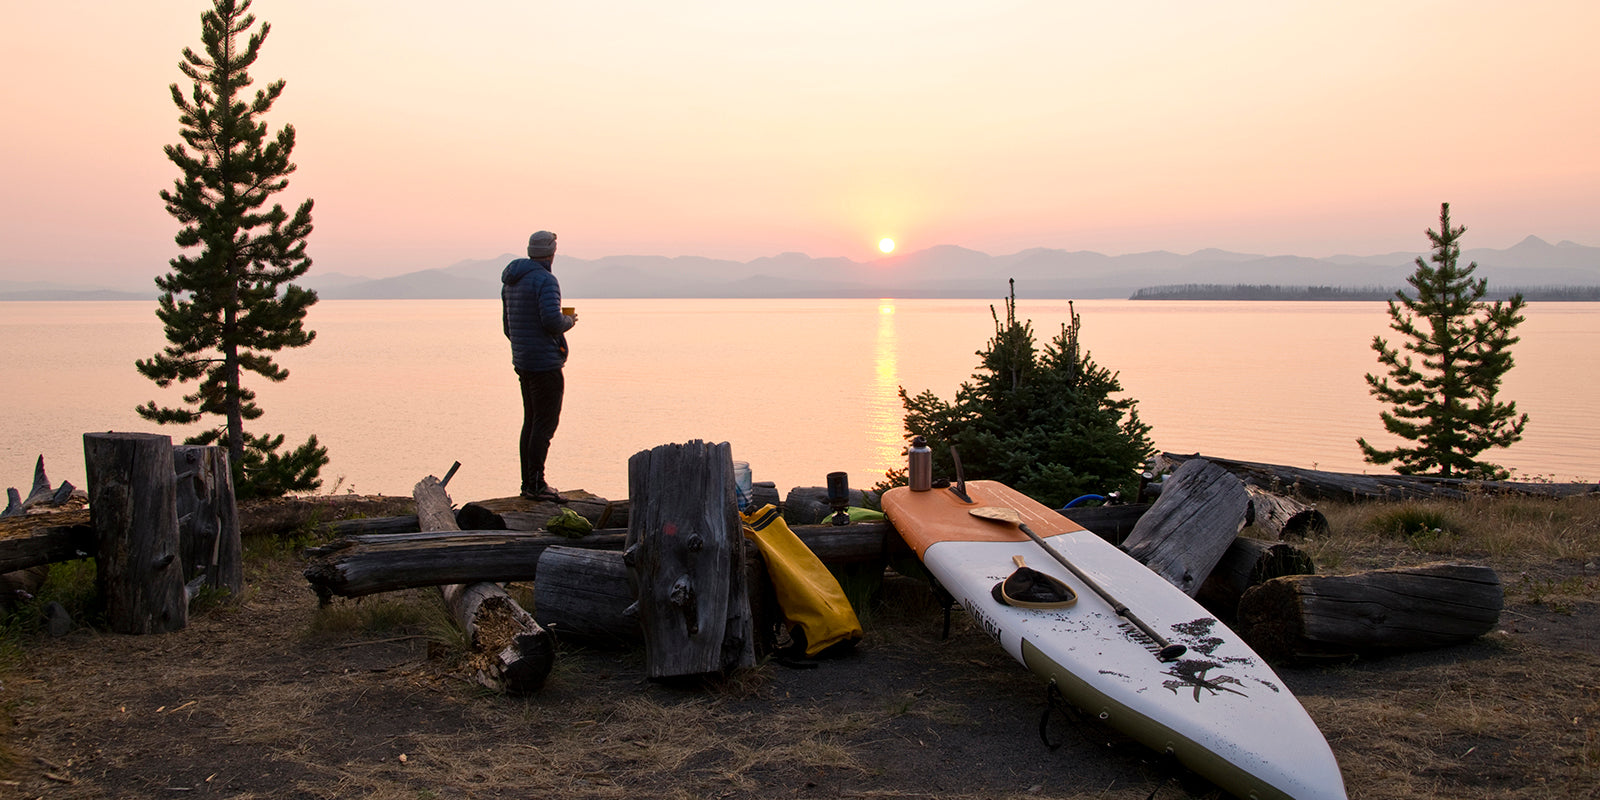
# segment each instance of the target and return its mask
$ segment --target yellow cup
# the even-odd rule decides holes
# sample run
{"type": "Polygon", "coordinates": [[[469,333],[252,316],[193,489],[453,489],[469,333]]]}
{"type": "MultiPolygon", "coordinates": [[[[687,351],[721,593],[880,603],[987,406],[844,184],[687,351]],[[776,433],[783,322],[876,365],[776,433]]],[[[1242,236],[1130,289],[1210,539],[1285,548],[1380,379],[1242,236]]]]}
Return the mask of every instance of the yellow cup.
{"type": "Polygon", "coordinates": [[[575,307],[568,306],[566,307],[562,307],[561,312],[563,315],[570,316],[575,316],[576,312],[575,307]]]}

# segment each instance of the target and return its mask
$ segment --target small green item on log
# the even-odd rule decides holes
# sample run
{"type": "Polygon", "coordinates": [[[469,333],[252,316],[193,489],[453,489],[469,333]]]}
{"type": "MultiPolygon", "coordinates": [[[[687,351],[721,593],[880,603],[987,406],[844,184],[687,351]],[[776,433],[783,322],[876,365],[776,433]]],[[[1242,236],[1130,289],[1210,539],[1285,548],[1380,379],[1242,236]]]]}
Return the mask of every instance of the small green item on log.
{"type": "Polygon", "coordinates": [[[563,508],[560,512],[549,520],[545,527],[549,532],[569,538],[580,538],[592,532],[593,524],[586,518],[569,508],[563,508]]]}

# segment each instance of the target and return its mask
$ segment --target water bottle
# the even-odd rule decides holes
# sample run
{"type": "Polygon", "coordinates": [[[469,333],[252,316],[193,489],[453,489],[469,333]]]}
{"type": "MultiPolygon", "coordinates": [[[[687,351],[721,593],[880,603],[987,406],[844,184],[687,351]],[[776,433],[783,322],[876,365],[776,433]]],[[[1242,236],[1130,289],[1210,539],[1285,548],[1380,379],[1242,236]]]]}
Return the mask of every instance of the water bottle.
{"type": "Polygon", "coordinates": [[[753,493],[752,474],[749,462],[739,461],[732,461],[737,505],[740,511],[746,511],[751,503],[753,493]]]}
{"type": "Polygon", "coordinates": [[[932,452],[923,436],[915,436],[908,451],[909,459],[909,470],[908,479],[910,490],[919,492],[930,490],[932,481],[932,465],[931,460],[932,452]]]}

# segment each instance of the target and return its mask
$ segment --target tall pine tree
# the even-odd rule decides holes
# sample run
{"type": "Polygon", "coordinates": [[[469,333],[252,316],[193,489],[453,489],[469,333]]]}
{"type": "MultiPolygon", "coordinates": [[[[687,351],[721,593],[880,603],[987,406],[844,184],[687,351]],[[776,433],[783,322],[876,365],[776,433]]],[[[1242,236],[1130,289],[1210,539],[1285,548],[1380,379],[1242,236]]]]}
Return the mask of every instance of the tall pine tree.
{"type": "Polygon", "coordinates": [[[182,226],[174,241],[186,252],[170,260],[171,271],[155,280],[162,293],[157,311],[169,343],[159,354],[136,362],[137,369],[163,389],[175,382],[199,382],[180,407],[160,407],[154,400],[136,409],[142,417],[160,424],[194,424],[209,416],[221,417],[217,426],[187,439],[190,444],[222,443],[228,448],[239,496],[273,496],[320,487],[319,472],[329,458],[314,436],[285,456],[277,452],[285,437],[248,434],[243,425],[263,413],[240,378],[247,371],[277,383],[289,375],[270,355],[280,349],[307,346],[316,335],[303,326],[307,310],[318,299],[314,292],[292,284],[312,266],[305,245],[310,232],[312,201],[307,198],[291,216],[270,198],[287,187],[295,129],[287,124],[269,141],[267,123],[260,121],[284,90],[281,79],[250,97],[244,92],[253,84],[247,69],[255,62],[271,27],[265,22],[240,45],[239,37],[256,25],[248,0],[218,0],[202,16],[203,55],[185,47],[180,69],[194,84],[188,97],[173,83],[171,94],[180,112],[180,144],[166,146],[165,154],[183,173],[160,197],[182,226]]]}
{"type": "MultiPolygon", "coordinates": [[[[1042,502],[1058,507],[1081,495],[1136,490],[1139,468],[1153,453],[1148,426],[1139,419],[1135,399],[1113,397],[1123,390],[1115,374],[1096,364],[1080,346],[1081,319],[1077,313],[1040,352],[1030,322],[1016,319],[1014,281],[1003,320],[995,313],[996,333],[980,356],[982,369],[959,388],[954,403],[946,403],[928,390],[912,397],[901,387],[906,433],[925,437],[933,451],[935,474],[954,475],[949,446],[957,446],[966,476],[1001,481],[1042,502]]],[[[904,483],[904,469],[889,472],[886,484],[904,483]]]]}
{"type": "Polygon", "coordinates": [[[1386,431],[1414,444],[1382,450],[1359,438],[1358,442],[1369,464],[1396,463],[1396,472],[1476,479],[1503,479],[1509,473],[1498,465],[1477,460],[1477,456],[1490,447],[1506,447],[1520,439],[1529,417],[1517,414],[1515,403],[1496,400],[1502,379],[1513,365],[1510,347],[1520,339],[1512,333],[1523,319],[1524,298],[1519,294],[1504,302],[1485,303],[1487,280],[1472,277],[1476,264],[1459,267],[1460,239],[1466,227],[1451,228],[1448,202],[1441,206],[1440,230],[1426,232],[1434,247],[1430,264],[1419,257],[1408,282],[1415,291],[1414,298],[1401,289],[1387,305],[1392,329],[1405,337],[1404,354],[1376,335],[1371,345],[1389,376],[1365,376],[1372,394],[1393,408],[1380,414],[1386,431]]]}

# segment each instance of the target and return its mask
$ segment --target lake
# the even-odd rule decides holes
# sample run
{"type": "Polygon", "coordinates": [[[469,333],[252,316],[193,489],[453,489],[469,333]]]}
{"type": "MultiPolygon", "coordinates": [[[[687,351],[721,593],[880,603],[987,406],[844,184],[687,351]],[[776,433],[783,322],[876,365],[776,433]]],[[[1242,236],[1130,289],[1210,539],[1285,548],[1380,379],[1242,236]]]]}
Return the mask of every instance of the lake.
{"type": "MultiPolygon", "coordinates": [[[[990,302],[973,300],[704,300],[574,299],[580,322],[571,334],[565,410],[550,456],[549,480],[560,489],[582,488],[616,500],[627,496],[627,458],[657,445],[696,439],[730,442],[736,459],[750,461],[756,481],[774,481],[780,489],[824,485],[827,472],[846,471],[853,487],[868,487],[904,460],[898,386],[951,400],[995,332],[990,302]]],[[[1383,303],[1182,302],[1091,300],[1074,304],[1083,321],[1082,342],[1097,363],[1118,373],[1159,449],[1336,471],[1383,472],[1362,463],[1356,437],[1390,445],[1362,376],[1379,368],[1369,344],[1375,334],[1393,338],[1383,303]]],[[[266,414],[256,426],[298,443],[314,432],[330,451],[322,493],[407,494],[418,479],[463,464],[449,487],[457,503],[516,493],[520,399],[496,300],[409,301],[321,301],[309,316],[318,337],[311,347],[278,355],[292,376],[282,385],[253,381],[266,414]]],[[[132,409],[148,400],[175,403],[181,389],[160,390],[132,367],[166,345],[153,303],[137,302],[0,303],[0,373],[6,376],[0,443],[0,484],[26,492],[39,454],[52,481],[85,486],[81,435],[87,431],[140,430],[186,436],[186,430],[147,424],[132,409]]],[[[1600,410],[1592,398],[1600,368],[1600,303],[1530,304],[1501,395],[1532,417],[1523,442],[1485,455],[1525,479],[1600,480],[1600,410]]],[[[1030,320],[1042,346],[1069,317],[1067,302],[1021,300],[1017,316],[1030,320]]]]}

